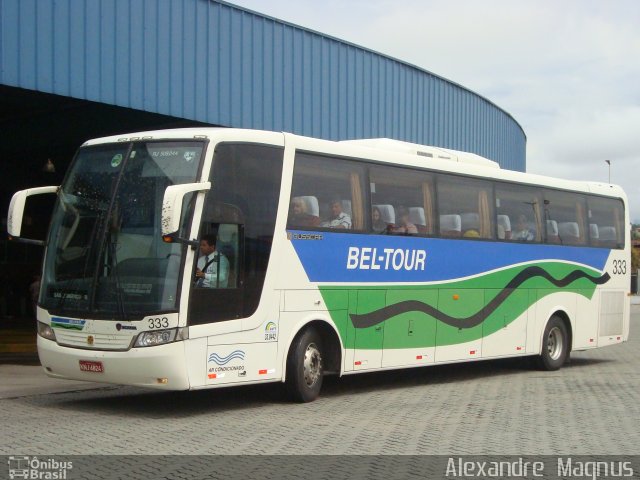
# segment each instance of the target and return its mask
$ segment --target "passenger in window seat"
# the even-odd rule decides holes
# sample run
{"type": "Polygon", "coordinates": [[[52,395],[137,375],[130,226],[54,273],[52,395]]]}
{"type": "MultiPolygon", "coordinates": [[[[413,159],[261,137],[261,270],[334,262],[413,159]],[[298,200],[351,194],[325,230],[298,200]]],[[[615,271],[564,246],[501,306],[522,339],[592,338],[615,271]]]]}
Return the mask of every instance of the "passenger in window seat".
{"type": "Polygon", "coordinates": [[[397,234],[417,234],[418,232],[417,226],[410,222],[409,217],[409,212],[407,208],[403,206],[399,206],[397,210],[397,215],[399,219],[397,226],[393,227],[391,230],[392,233],[397,234]]]}
{"type": "Polygon", "coordinates": [[[319,222],[319,218],[306,212],[306,205],[302,199],[294,199],[291,203],[291,213],[289,217],[289,227],[309,227],[318,226],[319,222]]]}
{"type": "Polygon", "coordinates": [[[386,233],[388,228],[388,224],[383,220],[379,207],[372,207],[372,228],[374,233],[386,233]]]}
{"type": "Polygon", "coordinates": [[[521,241],[533,241],[535,238],[535,231],[529,228],[527,218],[524,214],[520,214],[518,218],[516,225],[515,231],[512,232],[512,240],[521,241]]]}
{"type": "Polygon", "coordinates": [[[324,227],[340,229],[351,229],[352,223],[351,218],[349,215],[342,211],[342,205],[341,200],[337,199],[330,202],[331,218],[323,222],[322,222],[321,226],[324,227]]]}

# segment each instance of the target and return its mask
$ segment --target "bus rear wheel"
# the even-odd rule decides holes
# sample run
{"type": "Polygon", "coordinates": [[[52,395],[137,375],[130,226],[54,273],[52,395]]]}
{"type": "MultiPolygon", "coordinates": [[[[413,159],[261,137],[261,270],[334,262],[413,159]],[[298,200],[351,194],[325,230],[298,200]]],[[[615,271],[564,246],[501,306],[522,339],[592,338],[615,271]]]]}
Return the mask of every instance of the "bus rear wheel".
{"type": "Polygon", "coordinates": [[[554,371],[562,367],[568,358],[569,354],[569,336],[565,322],[559,316],[555,315],[550,318],[544,330],[542,349],[541,353],[537,359],[537,365],[541,370],[554,371]]]}
{"type": "Polygon", "coordinates": [[[310,402],[314,400],[318,397],[322,385],[323,375],[322,343],[320,335],[312,328],[308,328],[299,334],[294,340],[290,348],[287,360],[286,387],[290,396],[294,401],[301,402],[310,402]]]}

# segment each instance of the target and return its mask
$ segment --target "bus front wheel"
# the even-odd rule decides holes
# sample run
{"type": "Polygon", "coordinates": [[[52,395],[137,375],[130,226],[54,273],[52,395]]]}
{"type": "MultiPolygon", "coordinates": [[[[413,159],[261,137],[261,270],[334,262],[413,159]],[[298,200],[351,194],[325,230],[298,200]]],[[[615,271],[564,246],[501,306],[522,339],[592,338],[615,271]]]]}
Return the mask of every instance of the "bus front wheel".
{"type": "Polygon", "coordinates": [[[558,370],[566,361],[569,355],[569,336],[566,325],[561,317],[555,315],[550,318],[546,326],[544,333],[541,353],[537,359],[538,367],[543,370],[552,371],[558,370]]]}
{"type": "Polygon", "coordinates": [[[314,400],[318,397],[322,385],[323,373],[322,344],[320,335],[312,328],[307,328],[295,338],[290,348],[287,361],[286,386],[289,394],[292,399],[298,402],[310,402],[314,400]]]}

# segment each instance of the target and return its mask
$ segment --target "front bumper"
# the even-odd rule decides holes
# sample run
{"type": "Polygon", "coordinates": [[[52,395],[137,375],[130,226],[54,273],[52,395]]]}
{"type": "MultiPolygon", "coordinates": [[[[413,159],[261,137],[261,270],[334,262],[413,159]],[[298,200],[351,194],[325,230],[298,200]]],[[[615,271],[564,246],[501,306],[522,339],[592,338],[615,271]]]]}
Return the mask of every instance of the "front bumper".
{"type": "Polygon", "coordinates": [[[54,378],[58,378],[146,387],[168,390],[186,390],[190,388],[186,366],[184,342],[175,342],[159,346],[140,348],[133,348],[124,352],[89,350],[60,346],[56,342],[37,336],[37,344],[40,361],[47,375],[54,378]],[[102,362],[105,371],[99,373],[81,371],[79,365],[80,360],[102,362]]]}

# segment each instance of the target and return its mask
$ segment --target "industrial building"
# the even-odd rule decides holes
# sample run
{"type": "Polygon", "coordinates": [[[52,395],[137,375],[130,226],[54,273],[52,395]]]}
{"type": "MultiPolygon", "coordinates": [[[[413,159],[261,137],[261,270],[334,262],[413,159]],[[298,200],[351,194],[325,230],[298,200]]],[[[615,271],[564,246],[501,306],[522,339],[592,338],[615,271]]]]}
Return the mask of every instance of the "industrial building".
{"type": "MultiPolygon", "coordinates": [[[[4,165],[0,207],[5,213],[12,192],[29,186],[59,184],[76,148],[86,139],[129,131],[197,125],[201,124],[282,131],[334,140],[384,137],[472,152],[496,161],[504,168],[525,171],[526,134],[514,118],[489,100],[453,82],[428,71],[350,43],[217,0],[0,0],[0,152],[4,165]]],[[[26,293],[32,275],[37,272],[42,247],[8,244],[3,240],[0,246],[0,280],[5,286],[0,295],[0,314],[17,316],[31,313],[26,293]]]]}

